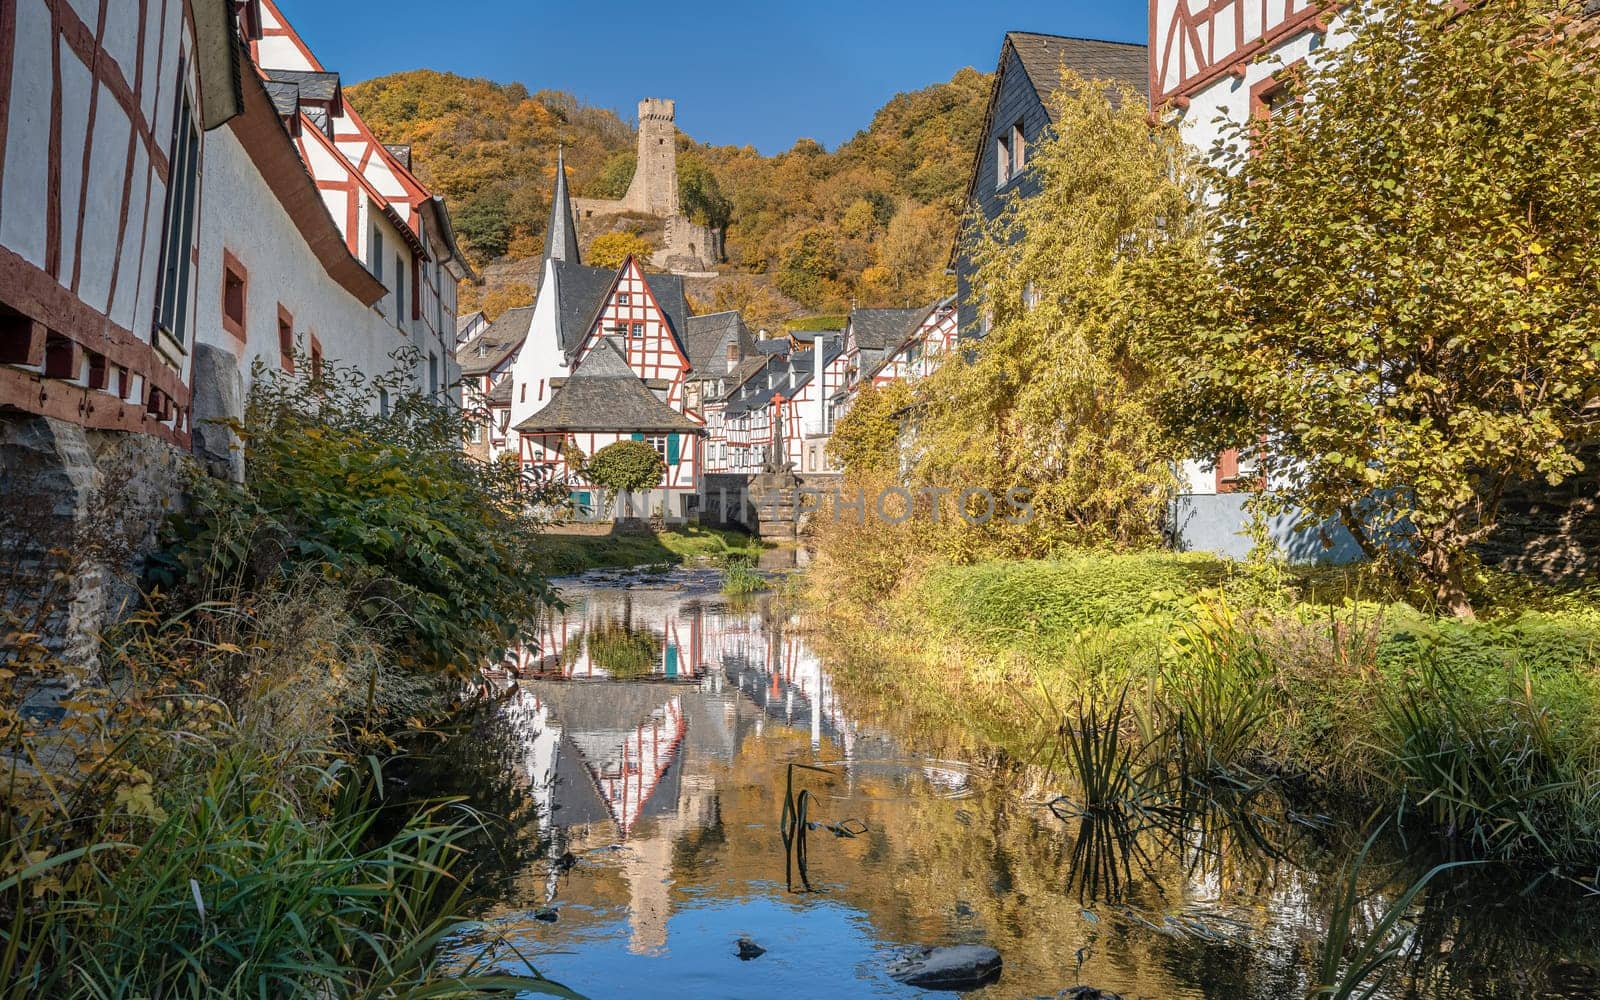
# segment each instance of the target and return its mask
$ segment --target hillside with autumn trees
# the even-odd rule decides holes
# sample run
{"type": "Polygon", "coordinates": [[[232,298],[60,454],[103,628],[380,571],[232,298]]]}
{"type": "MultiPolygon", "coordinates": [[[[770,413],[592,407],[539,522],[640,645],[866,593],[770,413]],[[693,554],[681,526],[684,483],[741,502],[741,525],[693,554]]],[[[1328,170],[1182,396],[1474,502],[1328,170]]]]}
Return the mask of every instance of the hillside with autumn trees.
{"type": "MultiPolygon", "coordinates": [[[[753,323],[764,325],[795,315],[843,311],[853,302],[869,307],[925,303],[948,289],[944,272],[988,91],[989,76],[964,68],[948,81],[896,96],[877,112],[869,126],[832,152],[806,138],[776,156],[763,156],[751,146],[711,146],[679,133],[679,171],[685,209],[703,223],[727,225],[727,261],[722,278],[696,287],[702,309],[741,308],[753,323]]],[[[463,246],[479,266],[538,257],[542,251],[558,146],[563,146],[575,194],[613,198],[625,191],[634,169],[634,127],[610,110],[583,105],[569,94],[419,69],[348,86],[345,96],[384,142],[410,144],[419,176],[447,199],[463,246]]]]}

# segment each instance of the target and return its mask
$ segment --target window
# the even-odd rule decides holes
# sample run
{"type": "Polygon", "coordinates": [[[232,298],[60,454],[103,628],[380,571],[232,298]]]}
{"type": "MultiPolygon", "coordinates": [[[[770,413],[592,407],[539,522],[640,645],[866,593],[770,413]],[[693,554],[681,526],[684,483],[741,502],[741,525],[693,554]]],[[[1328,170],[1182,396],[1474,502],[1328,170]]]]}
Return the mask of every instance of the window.
{"type": "Polygon", "coordinates": [[[470,444],[476,444],[481,442],[483,436],[481,425],[475,421],[470,421],[465,426],[465,440],[470,444]]]}
{"type": "Polygon", "coordinates": [[[436,396],[439,391],[439,360],[437,354],[429,351],[428,360],[428,378],[429,394],[436,396]]]}
{"type": "Polygon", "coordinates": [[[634,338],[643,338],[645,331],[645,323],[632,323],[631,333],[634,338]]]}
{"type": "Polygon", "coordinates": [[[402,261],[401,257],[397,254],[394,259],[395,269],[395,322],[397,329],[404,330],[405,298],[405,279],[402,261]]]}
{"type": "Polygon", "coordinates": [[[380,415],[387,417],[390,413],[390,404],[388,392],[386,388],[380,387],[378,391],[379,407],[380,415]]]}
{"type": "Polygon", "coordinates": [[[310,348],[311,379],[319,382],[323,376],[323,356],[322,347],[317,337],[313,334],[309,336],[310,348]]]}
{"type": "Polygon", "coordinates": [[[375,222],[372,227],[369,242],[369,258],[371,262],[371,271],[380,282],[384,279],[384,242],[382,233],[375,222]]]}
{"type": "Polygon", "coordinates": [[[619,293],[616,298],[617,305],[622,306],[629,306],[631,303],[631,297],[629,293],[619,293]]]}
{"type": "Polygon", "coordinates": [[[1008,136],[1002,136],[996,140],[996,185],[997,189],[1005,186],[1011,180],[1011,154],[1008,136]]]}
{"type": "Polygon", "coordinates": [[[1011,133],[1011,149],[1012,161],[1011,172],[1013,176],[1021,175],[1025,167],[1027,147],[1022,123],[1020,121],[1013,125],[1011,133]]]}
{"type": "Polygon", "coordinates": [[[246,324],[248,272],[230,252],[224,250],[223,257],[222,294],[221,305],[223,329],[242,341],[246,340],[246,324]]]}
{"type": "MultiPolygon", "coordinates": [[[[194,123],[192,110],[186,95],[180,92],[171,150],[165,216],[156,325],[180,345],[186,342],[190,275],[193,263],[191,253],[198,187],[199,135],[194,123]]],[[[179,80],[185,76],[180,64],[179,80]]]]}
{"type": "Polygon", "coordinates": [[[649,435],[645,438],[651,446],[655,449],[664,464],[669,464],[667,435],[658,435],[649,435]]]}
{"type": "Polygon", "coordinates": [[[284,371],[293,373],[295,369],[294,351],[295,345],[292,317],[280,303],[278,310],[278,317],[277,322],[280,359],[280,366],[284,371]]]}

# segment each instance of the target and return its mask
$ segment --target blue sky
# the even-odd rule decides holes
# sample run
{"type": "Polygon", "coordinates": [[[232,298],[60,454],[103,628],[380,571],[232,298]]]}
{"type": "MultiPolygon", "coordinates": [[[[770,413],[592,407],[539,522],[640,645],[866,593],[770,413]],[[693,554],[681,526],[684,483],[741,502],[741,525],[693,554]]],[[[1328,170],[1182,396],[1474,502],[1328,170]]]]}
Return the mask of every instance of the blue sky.
{"type": "Polygon", "coordinates": [[[788,148],[800,137],[815,138],[831,149],[870,123],[870,115],[895,93],[947,79],[965,65],[992,72],[1004,31],[1015,29],[1133,42],[1146,41],[1147,0],[1060,0],[1032,3],[973,0],[814,0],[806,3],[637,0],[277,0],[323,63],[352,82],[400,70],[424,67],[572,92],[586,103],[618,109],[630,121],[639,97],[676,97],[679,127],[698,140],[721,144],[752,144],[768,155],[788,148]]]}

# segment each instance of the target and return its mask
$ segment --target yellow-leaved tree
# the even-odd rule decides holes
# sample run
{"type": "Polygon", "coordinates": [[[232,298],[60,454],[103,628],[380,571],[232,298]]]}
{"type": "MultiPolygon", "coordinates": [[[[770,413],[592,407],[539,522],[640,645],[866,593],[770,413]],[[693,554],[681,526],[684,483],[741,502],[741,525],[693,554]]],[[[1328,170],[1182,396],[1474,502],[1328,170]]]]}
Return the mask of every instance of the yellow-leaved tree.
{"type": "Polygon", "coordinates": [[[1029,490],[1033,518],[996,516],[980,526],[946,515],[944,532],[954,555],[1042,556],[1063,545],[1133,546],[1158,541],[1180,456],[1147,405],[1153,388],[1168,376],[1169,368],[1138,344],[1132,294],[1135,263],[1156,244],[1198,245],[1203,238],[1196,190],[1187,154],[1174,127],[1150,124],[1139,95],[1064,72],[1064,85],[1054,98],[1055,134],[1035,145],[1029,167],[1038,186],[1032,198],[1014,197],[992,225],[975,225],[965,237],[976,268],[974,288],[990,321],[988,335],[965,346],[917,387],[912,448],[919,484],[947,488],[958,498],[965,489],[987,489],[1005,514],[1008,491],[1029,490]]]}

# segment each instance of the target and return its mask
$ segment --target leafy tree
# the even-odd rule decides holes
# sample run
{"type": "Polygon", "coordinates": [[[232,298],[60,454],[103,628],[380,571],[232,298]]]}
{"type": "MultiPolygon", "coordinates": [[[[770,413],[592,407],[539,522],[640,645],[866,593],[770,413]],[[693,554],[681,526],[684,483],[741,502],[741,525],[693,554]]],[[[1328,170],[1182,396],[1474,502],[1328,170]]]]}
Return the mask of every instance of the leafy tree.
{"type": "Polygon", "coordinates": [[[487,319],[492,322],[509,309],[532,305],[535,299],[535,290],[525,283],[515,282],[492,289],[485,293],[479,307],[487,319]]]}
{"type": "Polygon", "coordinates": [[[166,588],[247,600],[310,566],[346,599],[352,616],[398,654],[404,665],[471,673],[525,637],[535,611],[554,595],[527,555],[540,541],[541,524],[531,513],[515,467],[473,461],[459,451],[465,420],[481,419],[411,390],[415,360],[403,359],[394,372],[370,382],[355,370],[326,364],[321,378],[312,381],[304,364],[295,375],[256,369],[244,419],[228,425],[244,444],[247,478],[239,484],[202,477],[194,481],[192,502],[165,527],[165,549],[152,560],[152,576],[166,588]],[[377,413],[374,398],[379,387],[390,394],[389,413],[377,413]]]}
{"type": "Polygon", "coordinates": [[[511,229],[506,197],[500,192],[490,191],[473,198],[454,211],[452,219],[455,229],[474,254],[483,259],[494,259],[504,255],[511,241],[511,229]]]}
{"type": "Polygon", "coordinates": [[[599,173],[585,188],[589,197],[606,199],[621,199],[626,195],[637,168],[637,153],[633,150],[620,150],[610,155],[599,173]]]}
{"type": "Polygon", "coordinates": [[[1300,78],[1298,114],[1227,130],[1206,177],[1216,198],[1210,259],[1171,254],[1153,271],[1149,299],[1162,353],[1189,379],[1167,400],[1172,421],[1204,453],[1264,437],[1280,501],[1300,504],[1314,517],[1338,516],[1372,556],[1380,555],[1387,532],[1400,531],[1408,541],[1395,552],[1450,612],[1469,617],[1470,546],[1492,530],[1508,482],[1537,477],[1557,484],[1582,468],[1574,449],[1600,427],[1600,304],[1595,266],[1600,254],[1600,77],[1594,73],[1594,35],[1573,30],[1579,0],[1498,0],[1461,9],[1424,0],[1372,0],[1349,9],[1352,44],[1314,59],[1300,78]]]}
{"type": "Polygon", "coordinates": [[[721,229],[727,227],[732,211],[732,203],[724,196],[717,178],[709,165],[701,158],[691,154],[678,158],[678,178],[681,210],[696,224],[721,229]]]}
{"type": "Polygon", "coordinates": [[[785,247],[776,281],[779,289],[785,294],[806,306],[816,307],[822,305],[835,291],[832,282],[839,275],[840,241],[832,229],[819,227],[801,234],[785,247]]]}
{"type": "Polygon", "coordinates": [[[657,488],[665,472],[665,464],[653,446],[643,441],[623,440],[599,449],[583,469],[583,476],[607,494],[601,507],[609,509],[617,493],[629,494],[629,517],[633,516],[631,493],[657,488]]]}
{"type": "Polygon", "coordinates": [[[1152,418],[1146,394],[1167,370],[1163,358],[1146,359],[1136,348],[1132,290],[1134,265],[1151,245],[1199,243],[1187,150],[1174,127],[1151,127],[1138,96],[1070,76],[1054,100],[1055,136],[1036,145],[1031,166],[1040,184],[1037,197],[1011,200],[993,226],[970,234],[976,286],[992,318],[991,332],[964,357],[957,355],[917,385],[917,479],[936,487],[985,488],[1002,501],[1013,487],[1032,489],[1033,520],[1023,526],[997,518],[973,531],[966,548],[1038,557],[1063,544],[1142,544],[1158,540],[1178,454],[1152,418]]]}
{"type": "Polygon", "coordinates": [[[874,472],[895,472],[900,468],[899,447],[903,415],[912,403],[911,389],[906,382],[897,380],[881,387],[866,385],[859,391],[850,409],[837,423],[827,445],[829,455],[838,461],[847,473],[874,472]]]}
{"type": "Polygon", "coordinates": [[[637,233],[622,231],[603,234],[595,238],[588,249],[586,259],[591,266],[603,268],[618,268],[630,255],[642,262],[648,262],[655,249],[648,239],[637,233]]]}

